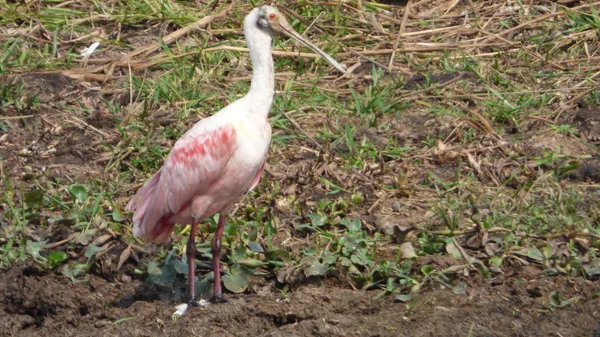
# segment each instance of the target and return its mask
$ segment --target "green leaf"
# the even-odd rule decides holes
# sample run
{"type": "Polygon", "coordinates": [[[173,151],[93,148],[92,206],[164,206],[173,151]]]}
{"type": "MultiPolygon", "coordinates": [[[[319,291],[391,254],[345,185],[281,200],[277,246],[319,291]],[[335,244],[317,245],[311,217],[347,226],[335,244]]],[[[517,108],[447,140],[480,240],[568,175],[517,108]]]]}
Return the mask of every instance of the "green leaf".
{"type": "Polygon", "coordinates": [[[226,222],[224,230],[224,232],[223,232],[226,237],[233,237],[237,235],[238,231],[238,227],[239,227],[236,223],[226,222]]]}
{"type": "Polygon", "coordinates": [[[349,275],[358,276],[362,275],[362,274],[358,268],[353,264],[351,264],[348,268],[348,273],[349,275]]]}
{"type": "Polygon", "coordinates": [[[104,250],[102,247],[100,247],[93,245],[89,245],[86,249],[85,253],[85,257],[89,258],[88,259],[88,260],[90,259],[97,253],[104,250]]]}
{"type": "Polygon", "coordinates": [[[28,207],[31,208],[39,208],[43,203],[43,194],[41,190],[37,189],[35,189],[30,192],[25,194],[25,201],[28,207]]]}
{"type": "Polygon", "coordinates": [[[310,224],[298,224],[294,226],[294,228],[296,231],[309,230],[315,230],[314,226],[310,224]]]}
{"type": "Polygon", "coordinates": [[[263,266],[267,264],[266,262],[263,262],[257,259],[250,258],[246,258],[238,261],[239,264],[248,267],[253,268],[257,268],[263,266]]]}
{"type": "Polygon", "coordinates": [[[412,295],[408,294],[398,294],[397,296],[396,294],[395,300],[401,302],[405,303],[406,302],[410,301],[412,299],[412,295]]]}
{"type": "Polygon", "coordinates": [[[501,267],[503,263],[504,257],[505,256],[492,256],[489,260],[489,262],[490,266],[497,267],[501,267]]]}
{"type": "Polygon", "coordinates": [[[290,255],[289,251],[282,249],[272,249],[274,250],[270,250],[265,253],[265,257],[269,260],[274,261],[272,260],[285,261],[290,259],[290,255]]]}
{"type": "Polygon", "coordinates": [[[425,275],[427,275],[434,271],[435,269],[430,265],[423,265],[421,268],[421,272],[425,275]]]}
{"type": "Polygon", "coordinates": [[[59,251],[55,251],[51,253],[50,253],[47,258],[49,263],[51,267],[54,267],[58,265],[67,259],[67,255],[65,252],[59,251]]]}
{"type": "Polygon", "coordinates": [[[160,268],[159,263],[155,261],[150,261],[152,262],[149,262],[147,267],[147,271],[149,275],[156,275],[160,274],[160,268]]]}
{"type": "Polygon", "coordinates": [[[339,260],[342,265],[347,267],[351,265],[352,265],[352,263],[349,259],[345,257],[341,257],[340,260],[339,260]]]}
{"type": "MultiPolygon", "coordinates": [[[[177,258],[173,258],[171,261],[171,263],[176,272],[180,274],[188,275],[189,271],[189,265],[181,260],[177,258]]],[[[194,263],[194,261],[191,262],[194,263]]]]}
{"type": "Polygon", "coordinates": [[[67,277],[73,282],[85,282],[85,280],[81,280],[77,279],[77,277],[84,274],[89,270],[89,264],[85,264],[77,263],[76,262],[72,264],[63,265],[65,266],[61,269],[62,276],[63,275],[67,277]]]}
{"type": "Polygon", "coordinates": [[[248,242],[248,246],[250,249],[252,251],[256,253],[264,253],[264,250],[261,244],[257,242],[253,241],[249,241],[251,242],[248,242]]]}
{"type": "Polygon", "coordinates": [[[51,218],[47,221],[51,224],[55,224],[62,225],[68,227],[73,226],[77,223],[77,219],[74,217],[69,217],[65,218],[65,217],[59,215],[59,216],[52,218],[51,218]]]}
{"type": "Polygon", "coordinates": [[[30,241],[32,240],[27,240],[25,249],[27,253],[31,255],[35,260],[42,261],[48,261],[44,257],[40,255],[40,250],[44,248],[46,245],[47,241],[36,242],[30,241]]]}
{"type": "Polygon", "coordinates": [[[460,251],[454,242],[455,241],[452,241],[448,243],[445,248],[447,253],[456,259],[458,259],[462,258],[462,255],[460,251]]]}
{"type": "Polygon", "coordinates": [[[308,266],[308,267],[304,269],[304,273],[306,277],[315,276],[321,276],[325,275],[328,270],[328,266],[322,263],[315,263],[308,266]]]}
{"type": "Polygon", "coordinates": [[[172,265],[168,265],[160,266],[158,262],[153,261],[148,264],[148,277],[147,282],[151,284],[173,285],[176,277],[177,273],[175,269],[172,265]]]}
{"type": "Polygon", "coordinates": [[[327,217],[324,215],[323,214],[311,213],[309,216],[310,220],[311,218],[311,223],[313,227],[320,227],[324,226],[327,220],[327,217]]]}
{"type": "Polygon", "coordinates": [[[353,232],[360,230],[361,226],[361,222],[360,219],[356,218],[345,218],[340,220],[340,224],[344,225],[348,230],[348,231],[353,232]]]}
{"type": "Polygon", "coordinates": [[[119,209],[117,207],[113,207],[113,210],[112,215],[113,221],[117,222],[121,222],[123,218],[121,213],[119,209]]]}
{"type": "Polygon", "coordinates": [[[235,249],[232,249],[231,258],[234,261],[238,261],[246,258],[247,256],[246,248],[242,245],[238,245],[240,246],[235,247],[235,249]]]}
{"type": "Polygon", "coordinates": [[[82,203],[87,200],[88,196],[87,191],[85,185],[78,184],[74,184],[69,187],[69,191],[78,203],[82,203]]]}
{"type": "Polygon", "coordinates": [[[600,261],[596,260],[589,264],[588,265],[584,265],[583,268],[585,272],[589,277],[593,277],[599,275],[600,275],[600,261]]]}
{"type": "Polygon", "coordinates": [[[195,282],[196,299],[197,298],[208,298],[211,296],[212,292],[212,288],[214,276],[214,272],[208,272],[203,279],[195,282]]]}
{"type": "Polygon", "coordinates": [[[230,291],[236,293],[240,293],[246,290],[249,284],[248,277],[247,273],[246,273],[240,268],[231,267],[230,273],[223,275],[222,279],[225,287],[230,291]]]}
{"type": "Polygon", "coordinates": [[[83,245],[88,245],[91,240],[93,235],[95,234],[95,230],[91,229],[86,232],[82,232],[74,236],[74,242],[83,245]]]}
{"type": "Polygon", "coordinates": [[[374,264],[374,262],[366,255],[367,253],[365,249],[360,249],[356,251],[357,252],[350,257],[351,261],[358,265],[365,266],[370,266],[374,264]]]}
{"type": "Polygon", "coordinates": [[[527,257],[528,257],[533,260],[540,262],[544,261],[544,257],[542,253],[539,249],[535,247],[532,247],[527,249],[527,257]]]}

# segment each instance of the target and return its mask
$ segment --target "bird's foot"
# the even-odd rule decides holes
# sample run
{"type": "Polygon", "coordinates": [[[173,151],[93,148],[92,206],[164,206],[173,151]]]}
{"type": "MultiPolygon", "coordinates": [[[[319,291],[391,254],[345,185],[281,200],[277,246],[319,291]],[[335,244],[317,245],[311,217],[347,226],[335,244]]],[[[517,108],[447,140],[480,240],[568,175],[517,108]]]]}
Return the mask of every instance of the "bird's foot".
{"type": "Polygon", "coordinates": [[[189,308],[194,307],[199,307],[204,306],[209,303],[209,302],[203,299],[198,300],[192,299],[190,299],[188,303],[187,303],[189,308]]]}
{"type": "Polygon", "coordinates": [[[212,297],[210,301],[212,303],[216,303],[214,304],[220,303],[224,303],[228,302],[228,299],[221,294],[222,295],[214,296],[212,297]]]}

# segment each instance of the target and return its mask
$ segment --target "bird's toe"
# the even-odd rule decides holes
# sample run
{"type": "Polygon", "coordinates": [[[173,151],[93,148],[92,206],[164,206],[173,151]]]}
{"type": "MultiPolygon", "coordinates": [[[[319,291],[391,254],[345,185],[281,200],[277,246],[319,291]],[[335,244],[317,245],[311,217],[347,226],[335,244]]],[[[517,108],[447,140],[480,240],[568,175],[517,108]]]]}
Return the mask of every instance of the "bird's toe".
{"type": "Polygon", "coordinates": [[[224,303],[228,302],[228,299],[222,295],[218,295],[220,296],[213,296],[210,301],[211,302],[216,304],[219,303],[224,303]]]}

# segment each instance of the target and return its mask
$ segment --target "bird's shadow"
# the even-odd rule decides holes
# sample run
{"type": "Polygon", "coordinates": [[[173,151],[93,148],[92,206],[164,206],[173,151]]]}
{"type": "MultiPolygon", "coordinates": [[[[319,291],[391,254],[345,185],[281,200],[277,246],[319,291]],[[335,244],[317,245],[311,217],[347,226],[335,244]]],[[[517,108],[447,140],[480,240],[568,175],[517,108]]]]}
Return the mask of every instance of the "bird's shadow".
{"type": "Polygon", "coordinates": [[[187,287],[187,282],[178,280],[173,285],[159,284],[152,284],[144,283],[135,288],[134,292],[121,297],[113,302],[111,306],[122,308],[127,308],[139,301],[148,302],[153,302],[157,301],[169,303],[183,303],[188,300],[187,287]]]}

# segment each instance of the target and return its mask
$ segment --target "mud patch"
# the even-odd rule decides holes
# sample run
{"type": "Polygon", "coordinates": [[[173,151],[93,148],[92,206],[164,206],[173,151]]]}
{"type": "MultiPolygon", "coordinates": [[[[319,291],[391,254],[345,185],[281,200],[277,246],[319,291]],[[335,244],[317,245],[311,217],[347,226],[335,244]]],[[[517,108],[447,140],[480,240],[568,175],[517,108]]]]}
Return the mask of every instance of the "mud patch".
{"type": "MultiPolygon", "coordinates": [[[[477,277],[466,281],[469,285],[465,294],[458,295],[446,289],[429,289],[415,296],[409,305],[395,301],[392,295],[379,300],[372,299],[378,292],[353,290],[315,285],[301,287],[286,296],[270,291],[259,294],[232,296],[226,304],[214,304],[192,309],[176,321],[170,320],[176,303],[155,294],[145,298],[136,298],[127,305],[123,305],[122,299],[137,293],[146,286],[139,280],[124,283],[112,282],[90,274],[88,282],[71,283],[64,277],[52,274],[43,275],[31,266],[18,266],[0,275],[0,324],[3,328],[0,336],[101,336],[188,336],[192,335],[233,336],[467,336],[470,330],[473,336],[550,336],[559,333],[564,336],[592,336],[593,329],[597,329],[599,299],[591,299],[591,294],[597,285],[590,281],[563,277],[545,278],[536,275],[535,270],[523,270],[518,274],[507,276],[499,286],[491,286],[477,277]],[[557,294],[565,300],[571,299],[570,304],[560,308],[552,294],[557,294]]],[[[158,288],[146,288],[145,292],[161,292],[158,288]]]]}
{"type": "Polygon", "coordinates": [[[111,116],[98,105],[97,91],[87,88],[67,77],[56,73],[32,73],[9,77],[2,77],[0,84],[11,87],[14,103],[8,104],[3,113],[4,132],[0,132],[0,158],[5,173],[14,178],[29,179],[42,175],[57,176],[67,176],[71,179],[78,180],[99,175],[101,168],[97,159],[105,151],[100,145],[114,142],[118,139],[111,116]]]}
{"type": "Polygon", "coordinates": [[[572,113],[567,116],[567,122],[571,125],[577,128],[583,137],[590,141],[595,143],[600,144],[600,108],[596,107],[592,108],[580,109],[572,113]]]}

